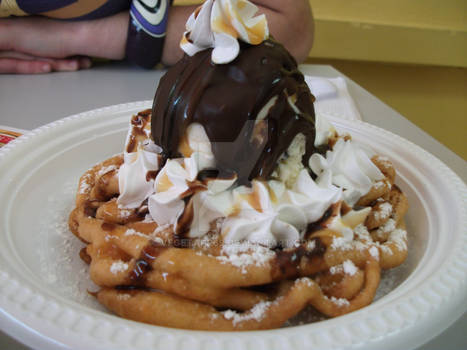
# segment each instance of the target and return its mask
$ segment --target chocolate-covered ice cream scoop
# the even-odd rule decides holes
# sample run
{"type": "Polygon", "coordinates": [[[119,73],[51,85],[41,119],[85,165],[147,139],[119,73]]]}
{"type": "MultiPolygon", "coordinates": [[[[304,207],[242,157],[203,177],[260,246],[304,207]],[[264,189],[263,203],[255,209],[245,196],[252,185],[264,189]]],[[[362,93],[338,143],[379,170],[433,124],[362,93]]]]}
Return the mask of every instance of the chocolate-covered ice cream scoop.
{"type": "Polygon", "coordinates": [[[303,159],[304,163],[314,151],[315,128],[314,121],[313,97],[304,81],[303,75],[298,71],[296,62],[283,46],[271,38],[258,45],[252,45],[242,42],[240,52],[237,58],[228,64],[215,64],[211,62],[211,49],[204,50],[192,56],[187,55],[168,71],[161,80],[155,96],[152,112],[152,136],[156,144],[162,147],[164,159],[182,157],[179,147],[184,138],[187,127],[194,122],[202,124],[211,143],[219,175],[236,173],[240,183],[247,183],[254,178],[267,179],[276,167],[278,158],[283,154],[298,133],[303,133],[306,138],[306,153],[303,159]]]}

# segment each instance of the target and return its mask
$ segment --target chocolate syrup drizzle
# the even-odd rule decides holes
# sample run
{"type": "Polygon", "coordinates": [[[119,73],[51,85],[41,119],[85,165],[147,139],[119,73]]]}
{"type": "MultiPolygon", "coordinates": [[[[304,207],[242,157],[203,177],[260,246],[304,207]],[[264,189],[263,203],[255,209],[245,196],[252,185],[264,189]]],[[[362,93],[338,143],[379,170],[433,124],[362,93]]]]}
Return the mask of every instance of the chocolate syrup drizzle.
{"type": "MultiPolygon", "coordinates": [[[[326,246],[321,242],[320,238],[316,237],[311,240],[315,242],[313,250],[307,250],[303,244],[296,248],[284,250],[280,249],[276,251],[276,256],[272,263],[271,276],[273,280],[280,280],[284,278],[293,278],[300,275],[300,265],[303,258],[310,260],[323,258],[322,257],[326,251],[326,246]]],[[[142,250],[140,256],[137,260],[134,269],[128,274],[128,285],[117,286],[120,289],[126,289],[134,287],[144,287],[146,284],[146,277],[149,272],[153,270],[152,264],[168,247],[151,240],[142,250]]],[[[173,245],[177,248],[183,248],[185,247],[173,245]]]]}
{"type": "Polygon", "coordinates": [[[135,152],[137,147],[138,142],[138,138],[145,138],[146,136],[144,129],[151,117],[151,109],[147,109],[139,112],[137,115],[132,116],[130,123],[131,123],[131,131],[126,149],[127,153],[135,152]]]}
{"type": "Polygon", "coordinates": [[[276,250],[276,257],[273,263],[273,267],[271,271],[271,275],[274,280],[279,280],[285,277],[295,277],[299,275],[300,267],[303,257],[310,260],[323,257],[326,251],[326,245],[322,243],[321,239],[317,237],[310,240],[315,242],[313,250],[308,250],[303,244],[298,247],[293,249],[281,250],[276,250]]]}
{"type": "Polygon", "coordinates": [[[189,125],[194,122],[203,125],[209,138],[216,161],[217,170],[220,177],[231,176],[236,173],[240,184],[248,184],[253,178],[268,179],[276,166],[278,158],[286,151],[294,137],[300,132],[306,136],[306,153],[303,159],[305,162],[316,150],[313,145],[315,137],[315,116],[313,106],[314,99],[307,86],[295,60],[282,45],[270,38],[259,45],[252,45],[241,42],[241,54],[230,64],[215,64],[211,62],[211,49],[202,51],[191,57],[187,55],[168,71],[161,80],[155,96],[152,111],[152,136],[155,143],[163,148],[163,160],[180,157],[179,146],[189,125]],[[274,97],[278,97],[267,113],[262,126],[257,128],[256,118],[263,107],[274,97]],[[289,102],[290,97],[299,111],[298,113],[289,102]]]}

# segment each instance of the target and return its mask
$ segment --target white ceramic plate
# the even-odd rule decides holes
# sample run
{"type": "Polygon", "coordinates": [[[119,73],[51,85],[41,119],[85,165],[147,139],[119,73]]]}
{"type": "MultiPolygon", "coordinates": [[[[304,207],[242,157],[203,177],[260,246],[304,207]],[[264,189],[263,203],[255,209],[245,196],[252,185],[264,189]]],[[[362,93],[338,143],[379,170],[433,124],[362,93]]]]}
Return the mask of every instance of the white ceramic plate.
{"type": "Polygon", "coordinates": [[[150,100],[99,109],[63,119],[30,132],[0,150],[0,324],[4,331],[30,346],[51,349],[75,348],[84,349],[289,349],[345,349],[349,348],[372,349],[414,348],[440,333],[466,311],[467,279],[467,231],[466,186],[453,172],[437,159],[415,145],[395,135],[366,123],[331,118],[339,130],[350,132],[355,139],[370,146],[379,154],[389,156],[399,173],[397,182],[408,196],[411,207],[407,219],[410,243],[409,260],[400,268],[384,276],[379,299],[369,306],[348,315],[316,323],[274,330],[237,333],[222,333],[190,331],[158,327],[130,321],[111,315],[86,294],[86,289],[93,289],[84,264],[77,255],[82,245],[67,229],[66,219],[72,206],[79,176],[93,165],[122,151],[130,115],[151,105],[150,100]]]}

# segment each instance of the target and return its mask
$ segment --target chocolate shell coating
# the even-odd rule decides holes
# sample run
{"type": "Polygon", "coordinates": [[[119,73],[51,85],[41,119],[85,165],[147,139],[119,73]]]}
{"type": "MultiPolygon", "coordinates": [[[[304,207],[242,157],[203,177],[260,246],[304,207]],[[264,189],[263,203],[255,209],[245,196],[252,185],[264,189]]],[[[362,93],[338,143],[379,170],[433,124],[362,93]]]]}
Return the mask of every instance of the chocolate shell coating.
{"type": "Polygon", "coordinates": [[[249,183],[253,178],[268,179],[275,168],[278,160],[298,133],[303,133],[306,137],[306,154],[302,161],[307,160],[314,151],[315,128],[314,99],[294,59],[280,43],[270,39],[257,46],[241,43],[240,55],[230,64],[215,64],[211,62],[211,49],[204,50],[191,57],[186,55],[162,77],[155,96],[152,112],[152,136],[156,144],[162,147],[164,159],[181,157],[179,146],[189,124],[196,122],[202,124],[212,144],[212,150],[216,160],[216,166],[220,176],[230,176],[236,172],[240,183],[249,183]]]}

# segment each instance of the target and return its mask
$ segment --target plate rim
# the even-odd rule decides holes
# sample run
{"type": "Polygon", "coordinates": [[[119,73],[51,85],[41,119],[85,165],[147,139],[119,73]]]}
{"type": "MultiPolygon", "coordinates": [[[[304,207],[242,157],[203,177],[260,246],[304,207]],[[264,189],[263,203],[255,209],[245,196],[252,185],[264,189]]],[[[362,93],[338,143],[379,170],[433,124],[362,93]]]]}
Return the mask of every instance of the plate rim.
{"type": "MultiPolygon", "coordinates": [[[[449,180],[450,186],[457,187],[456,195],[463,206],[459,211],[459,220],[463,227],[467,227],[467,213],[466,206],[467,188],[464,182],[448,167],[442,161],[412,142],[384,129],[362,121],[351,121],[340,119],[335,116],[328,116],[332,123],[338,126],[343,126],[352,129],[358,128],[369,129],[382,134],[406,145],[419,156],[423,158],[422,162],[434,162],[439,169],[449,180]]],[[[54,129],[68,123],[107,114],[118,113],[128,110],[147,108],[151,107],[152,101],[146,100],[108,106],[84,112],[66,117],[50,123],[28,132],[0,149],[0,166],[3,158],[8,157],[9,153],[26,143],[51,129],[54,129]]],[[[286,329],[271,331],[258,331],[242,333],[215,332],[215,334],[227,334],[226,339],[242,341],[241,345],[247,345],[251,348],[260,349],[275,346],[276,342],[280,344],[286,344],[291,348],[296,344],[319,344],[320,339],[307,339],[305,335],[300,339],[289,339],[293,336],[300,335],[298,329],[310,328],[310,324],[286,329]],[[260,337],[267,334],[267,342],[260,337]]],[[[149,326],[154,333],[154,327],[158,328],[161,333],[168,333],[165,340],[167,344],[172,344],[172,348],[183,348],[183,345],[189,344],[194,345],[199,344],[214,333],[182,330],[186,335],[174,342],[171,337],[179,338],[177,334],[182,331],[161,327],[144,325],[133,321],[123,320],[132,324],[132,329],[134,323],[140,326],[142,332],[148,332],[149,326]],[[205,333],[204,337],[198,333],[205,333]],[[198,340],[194,339],[198,336],[198,340]]],[[[462,276],[462,285],[465,290],[467,273],[460,268],[467,265],[467,257],[465,249],[467,238],[467,231],[460,235],[463,250],[458,248],[460,261],[459,266],[450,266],[450,275],[462,276]]],[[[348,334],[342,337],[352,340],[348,345],[356,346],[373,341],[382,336],[381,329],[372,329],[368,323],[368,314],[367,316],[367,329],[362,333],[366,340],[362,342],[356,341],[348,334]]],[[[392,329],[392,333],[402,332],[414,327],[417,321],[423,316],[415,306],[411,308],[409,302],[407,306],[410,311],[412,322],[402,322],[398,330],[392,329]]],[[[429,304],[432,298],[441,298],[445,303],[450,296],[443,295],[444,291],[433,288],[433,280],[431,290],[419,294],[422,304],[429,304]]],[[[12,278],[0,265],[0,282],[9,279],[10,285],[9,294],[14,293],[15,288],[11,286],[16,284],[16,288],[20,288],[22,284],[12,278]]],[[[326,321],[327,333],[333,333],[346,316],[326,321]],[[335,321],[335,327],[328,321],[335,321]]],[[[385,317],[392,317],[396,315],[390,315],[375,317],[371,315],[372,320],[382,324],[385,330],[391,329],[385,317]]],[[[9,300],[4,292],[6,288],[0,288],[0,305],[9,300]]],[[[0,309],[0,319],[12,317],[21,322],[10,313],[0,309]]],[[[320,346],[331,345],[342,346],[342,340],[336,344],[329,336],[329,342],[320,346]]],[[[396,311],[397,316],[403,320],[408,316],[401,314],[401,310],[396,311]]],[[[109,322],[110,318],[115,316],[105,315],[104,322],[109,322]]],[[[218,343],[226,345],[226,340],[218,343]]],[[[86,314],[77,316],[86,318],[86,314]]],[[[30,292],[29,298],[35,293],[30,292]]],[[[117,322],[121,328],[122,322],[117,322]]],[[[429,313],[434,312],[432,307],[429,313]]],[[[3,330],[8,333],[7,329],[3,330]]]]}

